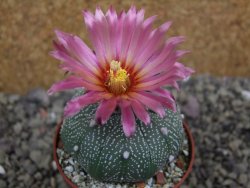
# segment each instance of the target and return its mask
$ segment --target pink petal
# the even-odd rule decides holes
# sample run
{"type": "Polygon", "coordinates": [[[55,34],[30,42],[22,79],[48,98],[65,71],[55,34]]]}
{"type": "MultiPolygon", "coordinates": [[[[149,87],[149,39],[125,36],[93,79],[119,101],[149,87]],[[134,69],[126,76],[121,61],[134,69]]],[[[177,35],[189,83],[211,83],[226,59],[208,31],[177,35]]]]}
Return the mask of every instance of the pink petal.
{"type": "Polygon", "coordinates": [[[68,41],[68,43],[71,49],[71,52],[78,58],[80,62],[87,66],[91,71],[96,72],[98,68],[97,60],[92,50],[88,48],[88,47],[79,37],[75,36],[68,41]]]}
{"type": "MultiPolygon", "coordinates": [[[[152,76],[151,77],[141,81],[143,86],[144,87],[145,87],[159,83],[165,80],[174,75],[175,76],[179,78],[180,79],[184,79],[185,77],[185,73],[177,69],[173,69],[172,67],[172,70],[162,72],[162,73],[152,76]]],[[[138,88],[140,85],[141,84],[138,84],[138,88]]]]}
{"type": "Polygon", "coordinates": [[[92,72],[96,74],[98,73],[98,67],[97,60],[95,56],[92,51],[87,46],[79,37],[56,30],[55,32],[59,41],[63,46],[64,44],[65,50],[66,48],[71,57],[72,56],[73,56],[79,60],[79,62],[81,62],[85,68],[92,72]]]}
{"type": "Polygon", "coordinates": [[[96,84],[100,84],[100,80],[99,79],[96,75],[84,68],[84,66],[76,60],[74,59],[70,56],[64,52],[62,51],[53,51],[49,54],[52,56],[57,59],[61,61],[63,61],[63,63],[58,66],[65,71],[69,71],[78,75],[82,76],[83,79],[91,83],[96,84]]]}
{"type": "Polygon", "coordinates": [[[141,26],[140,21],[138,21],[138,27],[136,31],[135,30],[135,35],[133,39],[134,40],[131,40],[132,43],[128,52],[127,62],[126,63],[125,67],[126,69],[130,68],[130,65],[132,68],[132,63],[135,64],[135,62],[134,60],[138,54],[141,54],[143,50],[147,47],[148,41],[148,39],[151,33],[152,27],[152,25],[156,17],[157,16],[152,16],[144,21],[141,26]],[[139,36],[136,36],[137,35],[139,36]]]}
{"type": "Polygon", "coordinates": [[[67,50],[64,46],[64,45],[54,40],[53,41],[53,45],[55,49],[64,53],[67,53],[67,50]]]}
{"type": "Polygon", "coordinates": [[[150,123],[150,117],[147,111],[143,105],[139,102],[135,100],[131,101],[132,108],[136,116],[143,122],[147,125],[150,123]]]}
{"type": "Polygon", "coordinates": [[[153,16],[152,16],[144,20],[143,25],[144,28],[148,28],[149,27],[150,29],[157,16],[155,15],[153,16]]]}
{"type": "Polygon", "coordinates": [[[154,84],[152,84],[148,86],[142,84],[135,87],[135,91],[147,91],[152,90],[165,86],[172,86],[176,88],[177,89],[179,88],[177,83],[176,80],[180,80],[181,78],[177,76],[169,76],[171,77],[167,78],[164,80],[158,83],[154,84]]]}
{"type": "Polygon", "coordinates": [[[186,67],[181,63],[177,62],[176,62],[174,66],[180,70],[182,70],[184,72],[185,76],[186,77],[187,77],[194,73],[195,72],[192,68],[186,67]]]}
{"type": "Polygon", "coordinates": [[[121,113],[121,122],[123,126],[123,130],[126,136],[128,137],[132,136],[135,132],[136,130],[135,119],[132,109],[130,105],[127,105],[125,101],[121,101],[120,105],[121,113]]]}
{"type": "MultiPolygon", "coordinates": [[[[175,54],[174,48],[176,47],[171,44],[167,44],[167,42],[163,48],[162,48],[159,53],[154,55],[156,56],[153,56],[147,61],[143,67],[144,68],[140,70],[136,76],[135,79],[143,77],[145,78],[147,76],[151,73],[151,74],[155,74],[156,71],[153,71],[155,73],[152,73],[152,70],[153,70],[159,65],[165,63],[165,64],[170,62],[165,60],[171,57],[175,54]]],[[[161,71],[163,70],[162,68],[161,71]]]]}
{"type": "Polygon", "coordinates": [[[110,8],[107,12],[106,14],[106,18],[108,23],[109,34],[110,40],[110,49],[111,57],[115,59],[117,59],[116,49],[117,37],[116,39],[117,33],[117,26],[118,18],[117,14],[113,8],[111,6],[110,8]]]}
{"type": "Polygon", "coordinates": [[[165,115],[165,111],[161,103],[158,101],[152,98],[145,95],[143,94],[145,93],[139,92],[132,92],[128,93],[129,97],[133,99],[135,99],[140,102],[146,106],[150,109],[159,114],[160,117],[163,117],[165,115]]]}
{"type": "Polygon", "coordinates": [[[112,98],[108,100],[103,100],[101,103],[98,107],[96,113],[96,121],[102,124],[105,124],[108,120],[112,114],[116,107],[117,103],[117,99],[116,98],[112,98]]]}
{"type": "Polygon", "coordinates": [[[124,19],[122,29],[122,33],[120,37],[122,38],[122,39],[119,56],[119,60],[123,62],[126,62],[127,52],[129,48],[130,43],[136,27],[136,20],[137,16],[135,7],[131,7],[128,12],[124,19]]]}
{"type": "Polygon", "coordinates": [[[159,30],[164,33],[169,29],[172,24],[172,22],[170,21],[168,21],[166,22],[159,27],[159,30]]]}
{"type": "Polygon", "coordinates": [[[68,102],[66,106],[64,111],[64,115],[67,117],[71,116],[77,113],[83,108],[90,104],[96,103],[102,99],[103,99],[102,94],[101,92],[89,91],[91,92],[89,92],[85,94],[75,98],[68,102]]]}
{"type": "Polygon", "coordinates": [[[136,89],[140,89],[140,90],[144,88],[145,90],[149,90],[149,88],[147,87],[153,86],[154,89],[163,86],[170,81],[175,80],[173,81],[184,79],[191,75],[192,71],[193,73],[192,69],[186,67],[180,63],[176,62],[171,68],[163,72],[157,74],[145,79],[146,80],[141,80],[141,83],[135,86],[136,89]],[[156,87],[156,83],[157,85],[159,87],[156,87]],[[161,84],[160,86],[157,84],[161,84]]]}
{"type": "Polygon", "coordinates": [[[144,15],[144,11],[143,9],[139,11],[136,16],[136,21],[133,34],[132,35],[127,52],[126,58],[125,63],[126,61],[125,68],[132,66],[133,61],[132,61],[135,55],[137,49],[136,48],[139,41],[139,39],[143,32],[143,25],[144,15]]]}
{"type": "Polygon", "coordinates": [[[111,45],[109,31],[109,26],[106,17],[100,8],[97,8],[96,11],[95,15],[96,19],[96,30],[99,31],[100,40],[103,44],[105,51],[105,53],[106,61],[109,62],[113,60],[111,49],[111,45]]]}
{"type": "Polygon", "coordinates": [[[173,110],[174,112],[176,111],[176,107],[175,100],[174,101],[172,96],[163,95],[159,95],[159,93],[155,91],[150,91],[152,92],[143,92],[143,96],[144,95],[155,100],[159,102],[164,106],[169,109],[173,110]]]}
{"type": "Polygon", "coordinates": [[[95,20],[95,19],[94,15],[89,11],[85,10],[81,12],[83,13],[82,14],[84,18],[85,23],[88,28],[92,28],[95,20]]]}
{"type": "Polygon", "coordinates": [[[62,91],[70,89],[81,88],[85,88],[89,90],[98,91],[104,91],[105,89],[101,86],[93,84],[83,80],[84,79],[73,76],[71,76],[67,78],[52,85],[50,89],[48,90],[48,94],[50,94],[50,95],[56,92],[62,91]]]}
{"type": "Polygon", "coordinates": [[[137,14],[137,23],[142,23],[144,21],[144,17],[145,11],[146,10],[142,9],[138,11],[137,14]]]}
{"type": "Polygon", "coordinates": [[[109,24],[112,25],[114,23],[116,23],[118,17],[116,11],[111,7],[110,7],[107,12],[106,14],[106,18],[109,24]]]}
{"type": "Polygon", "coordinates": [[[116,34],[114,36],[116,40],[116,58],[118,58],[119,59],[122,47],[122,37],[123,29],[123,25],[125,21],[126,14],[123,10],[118,17],[117,26],[116,25],[117,29],[116,34]]]}
{"type": "Polygon", "coordinates": [[[190,76],[191,73],[193,73],[193,70],[189,68],[188,68],[181,64],[177,62],[176,61],[183,55],[187,53],[189,53],[189,51],[177,51],[169,57],[163,62],[149,71],[146,72],[148,73],[144,75],[142,80],[141,81],[147,80],[149,78],[155,75],[159,75],[160,73],[169,74],[171,71],[174,72],[173,69],[177,70],[175,71],[180,73],[179,74],[180,76],[181,72],[184,74],[184,78],[188,76],[190,76]],[[181,65],[177,67],[177,64],[179,64],[181,65]]]}
{"type": "Polygon", "coordinates": [[[164,35],[168,28],[170,27],[171,23],[172,22],[168,22],[164,24],[158,29],[153,31],[152,30],[150,38],[148,38],[148,42],[145,49],[140,53],[140,55],[135,58],[134,61],[138,63],[135,64],[134,71],[135,72],[136,72],[140,70],[147,61],[154,53],[158,51],[162,44],[164,40],[164,35]]]}
{"type": "Polygon", "coordinates": [[[174,101],[175,101],[174,96],[171,94],[172,93],[167,90],[162,88],[158,88],[152,91],[152,92],[156,93],[156,94],[161,96],[166,97],[173,100],[174,101]]]}
{"type": "Polygon", "coordinates": [[[67,78],[52,85],[50,89],[48,90],[48,94],[50,95],[56,92],[65,90],[70,89],[78,88],[82,88],[84,87],[84,83],[82,79],[74,76],[71,76],[67,78]]]}
{"type": "Polygon", "coordinates": [[[111,61],[112,57],[111,56],[111,49],[110,38],[108,30],[107,20],[102,11],[98,8],[96,11],[95,15],[87,11],[84,11],[83,14],[84,18],[92,44],[93,44],[94,50],[99,61],[100,66],[104,69],[106,68],[106,62],[111,61]]]}
{"type": "Polygon", "coordinates": [[[177,58],[180,58],[185,55],[191,52],[188,50],[177,50],[176,53],[177,58]]]}
{"type": "Polygon", "coordinates": [[[69,33],[66,33],[56,29],[57,30],[54,30],[55,33],[57,37],[59,42],[60,42],[60,44],[64,46],[65,49],[69,50],[69,48],[67,42],[73,35],[69,33]]]}
{"type": "Polygon", "coordinates": [[[185,41],[185,37],[183,36],[175,36],[177,37],[172,37],[167,40],[167,43],[170,44],[170,43],[174,45],[177,45],[185,41]]]}
{"type": "Polygon", "coordinates": [[[139,78],[144,77],[144,79],[160,73],[170,68],[175,63],[177,59],[190,52],[189,51],[181,50],[179,50],[175,51],[176,46],[185,39],[182,37],[173,37],[166,41],[166,42],[163,48],[159,50],[158,54],[157,52],[150,58],[147,61],[144,65],[143,67],[138,73],[135,78],[135,79],[139,78]]]}

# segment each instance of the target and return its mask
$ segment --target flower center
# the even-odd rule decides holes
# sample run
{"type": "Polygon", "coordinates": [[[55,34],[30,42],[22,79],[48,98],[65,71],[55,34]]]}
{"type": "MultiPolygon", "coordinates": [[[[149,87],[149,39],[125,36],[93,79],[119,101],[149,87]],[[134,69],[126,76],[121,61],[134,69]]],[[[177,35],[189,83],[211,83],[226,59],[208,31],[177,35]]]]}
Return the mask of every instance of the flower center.
{"type": "Polygon", "coordinates": [[[106,82],[106,85],[110,92],[116,95],[122,94],[126,92],[128,89],[130,85],[130,82],[129,75],[126,70],[121,68],[121,63],[117,61],[113,60],[112,60],[110,64],[110,69],[111,70],[107,71],[108,75],[108,78],[106,82]]]}

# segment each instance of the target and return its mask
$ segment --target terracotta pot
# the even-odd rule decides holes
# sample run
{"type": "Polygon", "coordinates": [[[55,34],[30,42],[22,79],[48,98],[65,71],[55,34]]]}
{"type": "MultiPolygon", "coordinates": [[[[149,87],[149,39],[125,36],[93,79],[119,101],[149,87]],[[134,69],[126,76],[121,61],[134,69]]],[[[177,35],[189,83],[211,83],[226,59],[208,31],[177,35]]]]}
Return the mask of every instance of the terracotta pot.
{"type": "MultiPolygon", "coordinates": [[[[188,176],[192,170],[193,165],[195,156],[195,149],[194,140],[186,122],[184,122],[183,125],[184,128],[188,138],[189,143],[189,147],[190,159],[189,163],[188,168],[181,179],[175,186],[174,188],[179,188],[183,183],[188,176]]],[[[54,138],[53,151],[53,156],[60,174],[61,174],[63,178],[68,185],[73,188],[77,188],[77,186],[65,175],[59,162],[56,150],[60,144],[60,137],[59,135],[62,123],[61,121],[57,126],[56,133],[54,138]]]]}

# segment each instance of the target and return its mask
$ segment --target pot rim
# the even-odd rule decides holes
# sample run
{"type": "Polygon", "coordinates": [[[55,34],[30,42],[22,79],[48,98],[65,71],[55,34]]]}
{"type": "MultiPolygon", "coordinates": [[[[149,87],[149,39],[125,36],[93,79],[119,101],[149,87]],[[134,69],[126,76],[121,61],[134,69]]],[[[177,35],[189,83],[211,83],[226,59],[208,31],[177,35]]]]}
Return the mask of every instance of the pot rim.
{"type": "Polygon", "coordinates": [[[189,149],[191,154],[189,163],[188,168],[183,176],[180,181],[176,184],[174,188],[179,188],[187,178],[191,172],[193,167],[195,156],[195,145],[193,137],[186,121],[184,121],[183,124],[184,129],[187,135],[189,142],[189,149]]]}
{"type": "MultiPolygon", "coordinates": [[[[188,138],[189,144],[189,150],[191,154],[189,163],[188,168],[182,177],[180,181],[176,184],[175,184],[174,188],[179,188],[183,183],[191,172],[194,163],[195,153],[195,145],[193,137],[186,121],[183,121],[183,126],[188,138]]],[[[57,148],[59,139],[60,131],[63,121],[62,119],[57,125],[57,126],[54,139],[53,142],[53,156],[54,160],[56,163],[57,168],[59,171],[64,180],[69,186],[73,188],[77,188],[77,187],[64,173],[58,159],[57,154],[57,148]]]]}

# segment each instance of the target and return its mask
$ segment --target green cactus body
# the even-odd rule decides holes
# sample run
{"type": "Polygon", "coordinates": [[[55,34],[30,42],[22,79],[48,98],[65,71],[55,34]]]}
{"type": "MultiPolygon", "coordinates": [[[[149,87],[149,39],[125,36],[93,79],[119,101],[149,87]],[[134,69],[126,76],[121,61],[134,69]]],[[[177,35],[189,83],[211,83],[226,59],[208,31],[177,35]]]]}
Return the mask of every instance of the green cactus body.
{"type": "Polygon", "coordinates": [[[170,110],[166,110],[166,116],[162,119],[156,114],[150,111],[151,125],[147,126],[143,124],[140,120],[136,119],[136,133],[131,137],[127,138],[122,129],[121,120],[121,116],[119,112],[114,113],[105,125],[97,125],[93,126],[93,117],[97,108],[97,104],[94,105],[90,105],[79,112],[79,113],[72,117],[65,119],[61,131],[61,137],[65,150],[73,155],[74,158],[84,169],[88,173],[94,178],[100,181],[107,182],[136,182],[145,180],[153,176],[158,171],[164,168],[167,162],[168,162],[178,155],[183,140],[184,132],[181,117],[179,113],[175,113],[170,110]]]}

